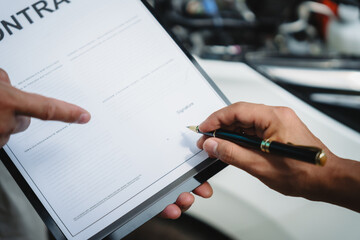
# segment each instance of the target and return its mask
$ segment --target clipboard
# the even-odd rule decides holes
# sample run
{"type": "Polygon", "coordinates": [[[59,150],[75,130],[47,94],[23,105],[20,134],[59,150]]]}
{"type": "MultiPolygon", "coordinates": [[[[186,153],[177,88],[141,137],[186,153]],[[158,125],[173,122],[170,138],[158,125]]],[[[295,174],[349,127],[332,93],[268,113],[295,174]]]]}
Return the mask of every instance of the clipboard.
{"type": "Polygon", "coordinates": [[[196,148],[195,143],[198,137],[187,131],[186,126],[198,123],[214,111],[230,103],[191,56],[160,23],[150,5],[144,0],[109,0],[100,2],[95,0],[79,1],[40,1],[30,4],[26,1],[15,2],[0,11],[1,19],[8,19],[0,27],[0,51],[3,57],[0,64],[9,74],[14,86],[22,90],[34,92],[68,101],[82,106],[89,110],[93,117],[90,123],[84,126],[35,120],[26,132],[14,135],[0,151],[0,158],[53,235],[57,239],[119,239],[125,236],[162,211],[168,204],[173,203],[181,193],[192,190],[224,168],[225,164],[215,159],[209,159],[205,153],[196,148]]]}

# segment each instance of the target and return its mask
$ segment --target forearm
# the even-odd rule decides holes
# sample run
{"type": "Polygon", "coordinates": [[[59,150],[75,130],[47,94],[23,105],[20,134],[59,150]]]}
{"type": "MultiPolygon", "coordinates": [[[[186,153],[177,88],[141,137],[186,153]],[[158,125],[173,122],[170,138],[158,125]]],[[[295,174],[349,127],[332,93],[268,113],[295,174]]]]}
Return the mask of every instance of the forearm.
{"type": "Polygon", "coordinates": [[[355,161],[346,159],[340,158],[332,154],[328,162],[328,166],[323,167],[325,168],[323,172],[319,177],[323,179],[319,181],[320,183],[317,189],[317,193],[314,193],[314,196],[312,200],[317,200],[326,202],[341,206],[355,211],[360,212],[360,162],[355,161]]]}

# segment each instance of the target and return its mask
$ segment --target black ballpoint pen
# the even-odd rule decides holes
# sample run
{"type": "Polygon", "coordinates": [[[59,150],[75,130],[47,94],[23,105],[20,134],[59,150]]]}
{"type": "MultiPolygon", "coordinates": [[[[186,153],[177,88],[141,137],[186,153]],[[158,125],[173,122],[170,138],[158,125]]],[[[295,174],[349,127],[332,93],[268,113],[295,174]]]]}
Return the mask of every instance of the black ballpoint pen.
{"type": "Polygon", "coordinates": [[[290,143],[286,144],[274,141],[268,140],[270,139],[264,140],[255,136],[249,136],[244,134],[240,134],[234,133],[220,129],[212,132],[201,132],[198,126],[188,126],[189,129],[195,132],[208,136],[224,139],[235,143],[242,146],[251,148],[259,150],[266,153],[269,153],[291,158],[305,162],[321,166],[325,165],[327,158],[323,150],[317,147],[307,146],[300,146],[294,145],[290,143]]]}

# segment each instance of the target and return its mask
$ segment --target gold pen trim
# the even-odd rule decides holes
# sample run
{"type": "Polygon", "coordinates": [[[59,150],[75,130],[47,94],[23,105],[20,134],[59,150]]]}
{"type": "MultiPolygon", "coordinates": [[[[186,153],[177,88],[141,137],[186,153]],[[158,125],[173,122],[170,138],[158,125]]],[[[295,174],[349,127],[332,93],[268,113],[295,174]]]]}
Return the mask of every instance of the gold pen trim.
{"type": "Polygon", "coordinates": [[[269,139],[265,139],[267,140],[263,140],[261,143],[260,147],[261,151],[266,153],[270,153],[270,146],[272,141],[269,139]]]}
{"type": "Polygon", "coordinates": [[[327,160],[327,157],[324,151],[322,149],[320,153],[319,151],[315,159],[316,165],[323,166],[324,166],[327,160]]]}

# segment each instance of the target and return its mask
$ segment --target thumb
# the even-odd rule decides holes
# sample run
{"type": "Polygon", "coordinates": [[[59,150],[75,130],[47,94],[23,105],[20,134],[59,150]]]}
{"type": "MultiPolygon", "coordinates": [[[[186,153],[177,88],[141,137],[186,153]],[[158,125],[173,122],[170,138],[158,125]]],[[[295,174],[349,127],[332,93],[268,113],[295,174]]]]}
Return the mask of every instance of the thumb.
{"type": "Polygon", "coordinates": [[[256,158],[258,158],[257,154],[250,150],[242,147],[234,143],[224,140],[216,138],[209,138],[203,143],[203,148],[209,155],[211,157],[217,158],[224,162],[228,164],[233,165],[242,169],[246,169],[256,158]]]}

